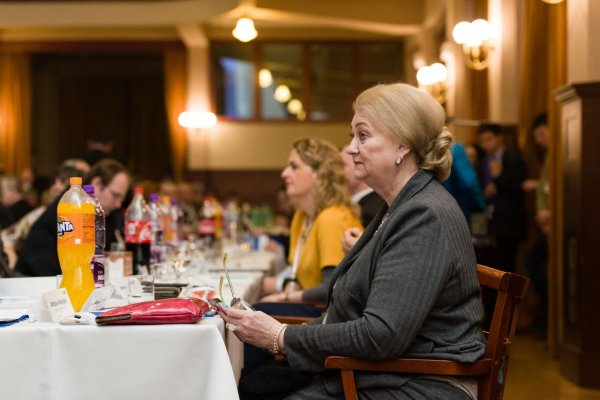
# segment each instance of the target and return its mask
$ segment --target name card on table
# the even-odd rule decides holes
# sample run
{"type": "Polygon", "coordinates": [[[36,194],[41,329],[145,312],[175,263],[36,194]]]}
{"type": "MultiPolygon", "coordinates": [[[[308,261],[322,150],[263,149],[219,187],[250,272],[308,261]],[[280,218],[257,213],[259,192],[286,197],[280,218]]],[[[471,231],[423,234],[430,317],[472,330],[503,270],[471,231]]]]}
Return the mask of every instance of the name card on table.
{"type": "Polygon", "coordinates": [[[105,262],[105,283],[108,285],[113,280],[117,280],[126,276],[132,275],[133,266],[132,257],[132,252],[128,251],[111,251],[105,253],[106,257],[105,262]]]}
{"type": "Polygon", "coordinates": [[[58,322],[61,318],[72,315],[75,313],[71,302],[65,288],[62,288],[53,290],[43,293],[40,308],[40,321],[50,320],[53,322],[58,322]]]}

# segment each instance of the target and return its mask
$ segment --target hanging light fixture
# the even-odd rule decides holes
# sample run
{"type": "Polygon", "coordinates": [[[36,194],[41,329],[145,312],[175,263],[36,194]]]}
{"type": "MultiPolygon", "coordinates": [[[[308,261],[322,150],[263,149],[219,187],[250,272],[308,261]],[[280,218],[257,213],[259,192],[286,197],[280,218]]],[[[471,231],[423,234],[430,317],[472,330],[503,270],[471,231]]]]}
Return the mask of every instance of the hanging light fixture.
{"type": "Polygon", "coordinates": [[[446,89],[447,85],[448,71],[445,65],[440,63],[434,63],[434,64],[422,67],[417,71],[417,80],[421,88],[423,88],[442,105],[446,102],[446,89]]]}
{"type": "Polygon", "coordinates": [[[253,20],[246,17],[238,19],[235,27],[232,32],[233,36],[237,39],[243,42],[249,42],[257,37],[257,32],[255,28],[253,20]]]}
{"type": "Polygon", "coordinates": [[[291,99],[287,105],[287,109],[290,114],[294,114],[294,115],[298,114],[299,111],[303,110],[303,106],[302,102],[298,99],[291,99]]]}
{"type": "Polygon", "coordinates": [[[258,77],[259,85],[262,89],[269,87],[273,82],[272,74],[270,70],[265,68],[264,68],[259,71],[258,77]]]}
{"type": "Polygon", "coordinates": [[[284,84],[281,84],[276,87],[273,97],[276,100],[281,103],[285,103],[289,101],[291,98],[291,92],[288,86],[284,84]]]}
{"type": "Polygon", "coordinates": [[[453,29],[452,35],[454,40],[457,44],[462,45],[464,55],[468,67],[475,70],[482,70],[488,67],[489,61],[489,52],[492,48],[491,44],[492,34],[492,27],[489,22],[483,19],[477,19],[471,22],[461,21],[453,29]]]}

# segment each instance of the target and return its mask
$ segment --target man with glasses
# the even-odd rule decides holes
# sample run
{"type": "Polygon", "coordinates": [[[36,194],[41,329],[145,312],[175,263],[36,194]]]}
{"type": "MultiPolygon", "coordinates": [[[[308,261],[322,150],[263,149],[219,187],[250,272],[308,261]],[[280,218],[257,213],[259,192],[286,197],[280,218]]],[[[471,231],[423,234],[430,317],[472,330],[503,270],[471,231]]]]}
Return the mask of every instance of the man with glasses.
{"type": "MultiPolygon", "coordinates": [[[[16,265],[15,270],[27,276],[52,276],[61,274],[60,265],[58,259],[56,243],[56,233],[57,207],[62,194],[53,201],[32,227],[16,265]]],[[[110,159],[105,159],[96,163],[89,172],[84,181],[87,184],[93,185],[95,189],[95,195],[103,208],[106,216],[106,242],[108,249],[115,236],[114,232],[117,227],[115,211],[120,209],[129,187],[130,178],[126,168],[120,162],[110,159]]]]}

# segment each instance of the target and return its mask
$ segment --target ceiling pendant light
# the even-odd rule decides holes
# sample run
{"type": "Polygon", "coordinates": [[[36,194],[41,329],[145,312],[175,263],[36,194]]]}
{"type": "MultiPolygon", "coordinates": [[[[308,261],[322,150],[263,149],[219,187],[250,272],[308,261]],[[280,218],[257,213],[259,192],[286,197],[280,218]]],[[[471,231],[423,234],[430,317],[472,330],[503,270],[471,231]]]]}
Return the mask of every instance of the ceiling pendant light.
{"type": "Polygon", "coordinates": [[[250,18],[245,17],[238,19],[235,29],[233,29],[232,33],[235,38],[243,42],[249,42],[257,37],[257,32],[254,26],[254,22],[250,18]]]}

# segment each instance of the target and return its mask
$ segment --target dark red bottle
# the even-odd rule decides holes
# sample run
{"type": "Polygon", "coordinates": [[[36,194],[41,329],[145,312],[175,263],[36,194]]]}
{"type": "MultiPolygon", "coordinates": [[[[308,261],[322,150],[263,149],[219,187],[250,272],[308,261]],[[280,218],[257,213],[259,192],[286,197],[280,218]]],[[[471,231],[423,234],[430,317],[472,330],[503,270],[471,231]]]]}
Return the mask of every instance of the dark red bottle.
{"type": "Polygon", "coordinates": [[[133,270],[133,274],[148,274],[150,271],[150,248],[152,240],[152,230],[150,213],[143,196],[143,189],[138,187],[134,191],[134,196],[131,203],[126,212],[125,229],[126,250],[132,252],[133,270]]]}

